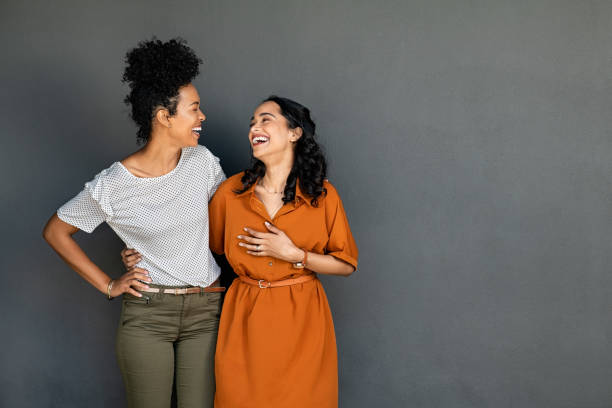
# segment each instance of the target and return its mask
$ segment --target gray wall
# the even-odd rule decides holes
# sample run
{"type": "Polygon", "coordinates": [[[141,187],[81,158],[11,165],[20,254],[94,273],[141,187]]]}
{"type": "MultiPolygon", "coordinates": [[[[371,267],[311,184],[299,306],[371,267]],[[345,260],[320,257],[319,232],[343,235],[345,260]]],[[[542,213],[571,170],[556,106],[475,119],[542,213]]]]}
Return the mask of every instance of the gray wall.
{"type": "MultiPolygon", "coordinates": [[[[442,0],[402,1],[317,1],[135,2],[125,5],[96,2],[2,2],[0,6],[0,90],[2,202],[0,246],[2,316],[0,342],[0,407],[124,407],[124,391],[114,357],[114,336],[120,303],[107,301],[60,261],[40,237],[42,226],[55,209],[81,189],[83,181],[135,149],[135,130],[121,101],[127,89],[120,81],[125,50],[154,34],[163,39],[181,34],[206,61],[196,82],[208,117],[202,142],[220,157],[228,175],[243,168],[248,159],[247,122],[257,102],[271,93],[289,96],[312,108],[330,163],[330,179],[340,191],[361,252],[359,270],[350,278],[324,278],[336,325],[340,363],[341,407],[612,407],[612,197],[612,3],[604,1],[442,0]]],[[[106,226],[89,235],[78,233],[78,240],[108,274],[122,274],[118,253],[122,245],[106,226]]]]}

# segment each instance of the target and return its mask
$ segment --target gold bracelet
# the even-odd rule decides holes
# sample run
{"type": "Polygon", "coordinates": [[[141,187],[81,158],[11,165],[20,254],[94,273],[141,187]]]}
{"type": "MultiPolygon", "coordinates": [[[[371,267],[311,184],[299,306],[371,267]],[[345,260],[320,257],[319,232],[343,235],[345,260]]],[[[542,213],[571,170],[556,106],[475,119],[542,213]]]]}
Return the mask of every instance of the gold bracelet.
{"type": "Polygon", "coordinates": [[[107,288],[107,292],[108,300],[112,300],[114,298],[111,296],[111,292],[114,281],[112,278],[108,284],[107,288]]]}

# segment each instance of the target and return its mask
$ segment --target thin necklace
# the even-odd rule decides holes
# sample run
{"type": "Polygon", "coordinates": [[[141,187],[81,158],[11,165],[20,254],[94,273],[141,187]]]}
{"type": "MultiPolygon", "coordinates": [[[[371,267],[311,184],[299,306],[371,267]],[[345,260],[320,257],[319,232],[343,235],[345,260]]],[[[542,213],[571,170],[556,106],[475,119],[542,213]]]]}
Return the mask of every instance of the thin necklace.
{"type": "Polygon", "coordinates": [[[283,191],[271,191],[266,188],[263,184],[263,180],[261,178],[258,184],[268,193],[271,194],[282,194],[285,192],[283,191]]]}

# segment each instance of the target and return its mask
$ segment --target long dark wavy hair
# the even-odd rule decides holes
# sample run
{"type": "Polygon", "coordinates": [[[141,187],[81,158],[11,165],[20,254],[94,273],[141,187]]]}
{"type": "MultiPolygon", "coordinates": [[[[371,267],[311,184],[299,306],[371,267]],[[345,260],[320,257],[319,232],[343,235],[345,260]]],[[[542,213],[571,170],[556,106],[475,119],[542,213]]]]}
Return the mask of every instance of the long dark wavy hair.
{"type": "MultiPolygon", "coordinates": [[[[298,180],[301,191],[309,197],[313,206],[317,206],[319,198],[327,192],[323,185],[326,176],[327,166],[326,160],[321,148],[315,139],[316,126],[312,119],[308,108],[290,99],[273,95],[261,102],[274,102],[279,106],[282,114],[288,122],[290,129],[302,128],[302,135],[295,144],[294,162],[284,187],[283,203],[294,202],[296,191],[296,184],[298,180]]],[[[265,164],[252,156],[252,166],[245,171],[241,179],[243,187],[235,192],[241,194],[250,188],[257,180],[265,175],[266,169],[265,164]]]]}
{"type": "Polygon", "coordinates": [[[158,108],[162,107],[168,109],[170,115],[175,115],[178,102],[179,88],[192,82],[199,72],[201,61],[183,39],[176,38],[163,42],[154,37],[150,40],[142,41],[127,53],[125,59],[126,65],[123,76],[123,81],[129,85],[130,91],[123,101],[131,108],[131,116],[138,127],[137,136],[138,143],[144,143],[149,140],[152,127],[152,120],[158,108]]]}

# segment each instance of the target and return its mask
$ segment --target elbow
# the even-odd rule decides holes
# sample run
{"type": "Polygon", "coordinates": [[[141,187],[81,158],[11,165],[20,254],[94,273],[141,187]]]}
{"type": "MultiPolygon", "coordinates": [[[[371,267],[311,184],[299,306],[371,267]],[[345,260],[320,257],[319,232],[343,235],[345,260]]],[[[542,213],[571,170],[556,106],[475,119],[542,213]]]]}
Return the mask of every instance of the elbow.
{"type": "Polygon", "coordinates": [[[62,232],[61,225],[57,223],[56,214],[49,219],[47,223],[44,227],[42,231],[42,237],[48,244],[52,246],[58,239],[62,232]]]}
{"type": "Polygon", "coordinates": [[[355,273],[356,268],[353,265],[347,264],[346,263],[346,267],[344,271],[343,272],[343,276],[345,277],[349,277],[354,271],[355,273]]]}
{"type": "Polygon", "coordinates": [[[42,232],[42,236],[45,241],[46,241],[50,246],[53,240],[54,234],[52,226],[48,223],[47,223],[43,229],[42,232]]]}

